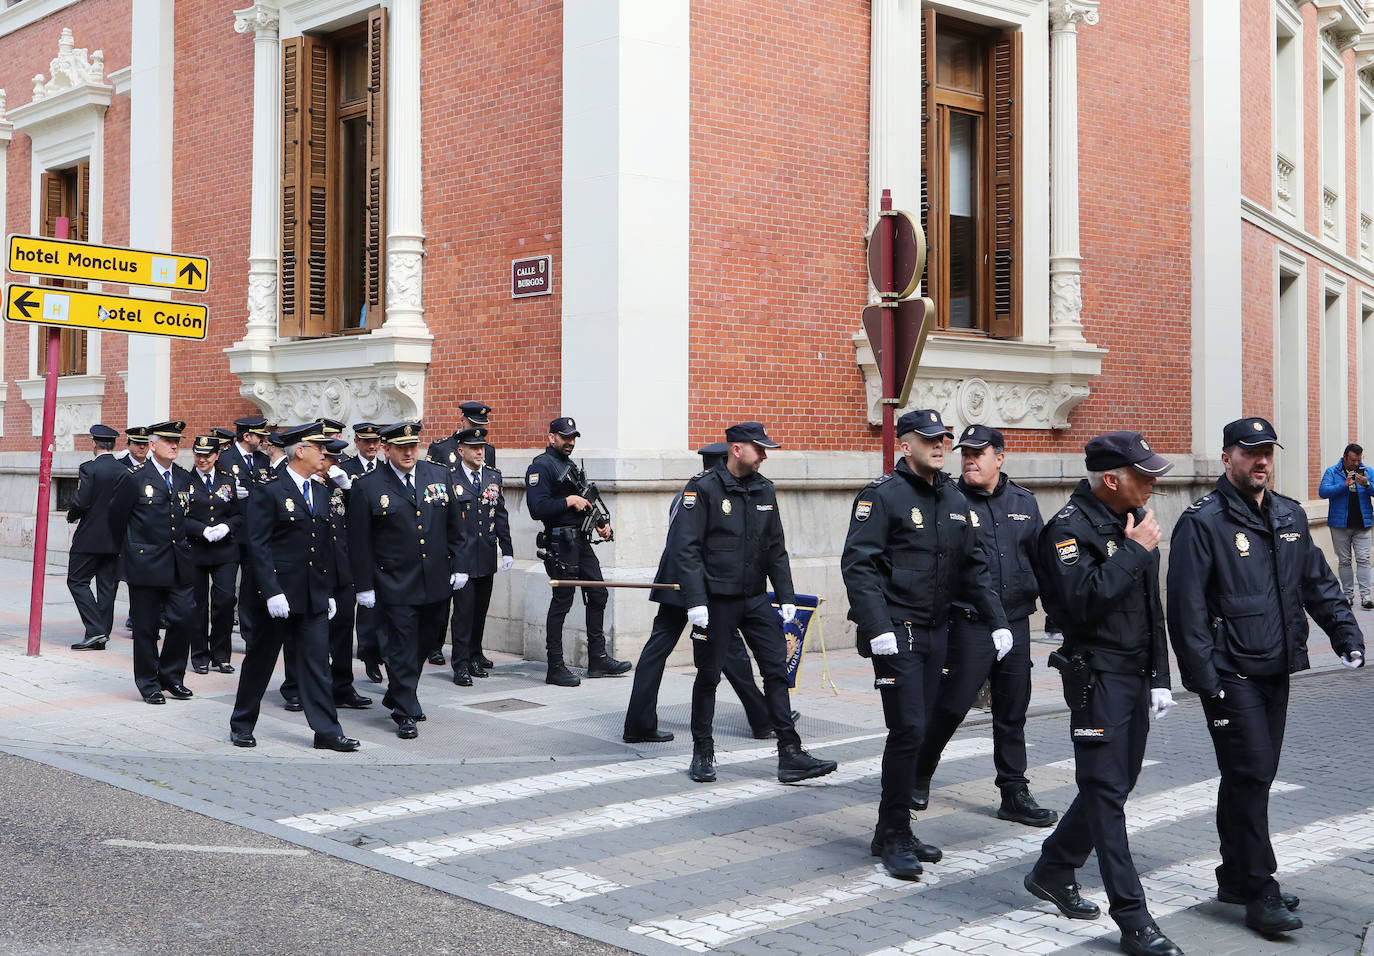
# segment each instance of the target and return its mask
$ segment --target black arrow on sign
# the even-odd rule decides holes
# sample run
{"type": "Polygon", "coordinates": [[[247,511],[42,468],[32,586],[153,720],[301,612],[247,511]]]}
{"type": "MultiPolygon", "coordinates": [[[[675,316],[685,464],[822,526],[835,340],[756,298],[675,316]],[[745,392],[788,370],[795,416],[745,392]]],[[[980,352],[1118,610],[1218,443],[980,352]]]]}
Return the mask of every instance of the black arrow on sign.
{"type": "Polygon", "coordinates": [[[189,262],[178,272],[179,278],[183,277],[187,279],[187,284],[191,285],[203,275],[201,271],[194,262],[189,262]]]}
{"type": "Polygon", "coordinates": [[[20,296],[13,301],[13,305],[21,311],[25,319],[31,318],[30,309],[41,309],[41,301],[36,298],[31,298],[32,294],[31,290],[24,290],[20,296]]]}

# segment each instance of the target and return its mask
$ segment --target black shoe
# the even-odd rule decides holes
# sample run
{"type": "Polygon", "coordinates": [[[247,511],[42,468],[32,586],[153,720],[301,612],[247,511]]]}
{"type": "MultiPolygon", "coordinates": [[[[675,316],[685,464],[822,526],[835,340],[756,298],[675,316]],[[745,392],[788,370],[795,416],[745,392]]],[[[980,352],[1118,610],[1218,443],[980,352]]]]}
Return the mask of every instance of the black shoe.
{"type": "MultiPolygon", "coordinates": [[[[1217,901],[1224,903],[1245,905],[1249,901],[1241,894],[1218,888],[1217,901]]],[[[1300,898],[1293,894],[1282,892],[1279,895],[1284,906],[1290,911],[1296,911],[1300,906],[1300,898]]]]}
{"type": "Polygon", "coordinates": [[[231,674],[235,672],[235,669],[233,665],[227,662],[222,662],[220,663],[212,664],[211,668],[223,674],[231,674]]]}
{"type": "MultiPolygon", "coordinates": [[[[776,731],[772,728],[755,728],[751,730],[753,737],[760,740],[772,738],[776,735],[776,731]]],[[[789,714],[794,727],[801,715],[798,711],[793,710],[789,714]]]]}
{"type": "MultiPolygon", "coordinates": [[[[915,848],[915,854],[918,860],[925,863],[939,863],[943,856],[942,850],[934,845],[925,843],[913,835],[911,838],[914,842],[915,848]]],[[[881,827],[876,828],[870,847],[870,853],[877,858],[883,855],[884,842],[881,827]]]]}
{"type": "Polygon", "coordinates": [[[244,748],[256,747],[256,741],[252,733],[246,732],[231,732],[230,740],[234,746],[244,748]]]}
{"type": "MultiPolygon", "coordinates": [[[[1041,880],[1033,871],[1024,877],[1023,884],[1030,893],[1040,899],[1053,903],[1065,917],[1072,919],[1095,920],[1100,916],[1100,908],[1094,903],[1083,899],[1079,892],[1080,886],[1076,883],[1054,884],[1041,880]]],[[[1123,947],[1125,935],[1123,932],[1123,947]]]]}
{"type": "Polygon", "coordinates": [[[428,655],[427,662],[433,665],[440,666],[444,665],[446,661],[442,651],[436,650],[428,655]]]}
{"type": "Polygon", "coordinates": [[[292,712],[299,712],[303,710],[303,705],[299,698],[287,698],[283,705],[285,710],[292,712]]]}
{"type": "Polygon", "coordinates": [[[397,724],[397,736],[402,739],[415,739],[418,735],[418,730],[413,719],[408,718],[397,719],[393,716],[397,724]]]}
{"type": "Polygon", "coordinates": [[[1183,956],[1183,950],[1162,934],[1153,923],[1131,931],[1121,930],[1120,950],[1132,956],[1183,956]]]}
{"type": "Polygon", "coordinates": [[[494,669],[494,663],[483,654],[479,653],[476,657],[473,658],[473,662],[479,665],[484,669],[489,671],[494,669]]]}
{"type": "Polygon", "coordinates": [[[910,809],[917,811],[925,811],[928,807],[929,802],[930,780],[922,781],[918,780],[913,789],[910,800],[910,809]]]}
{"type": "Polygon", "coordinates": [[[381,683],[383,679],[382,671],[380,662],[364,662],[364,668],[367,678],[374,683],[381,683]]]}
{"type": "Polygon", "coordinates": [[[467,670],[470,676],[476,678],[486,678],[489,676],[486,669],[476,662],[469,662],[467,666],[467,670]]]}
{"type": "Polygon", "coordinates": [[[580,685],[581,679],[570,671],[566,666],[560,663],[550,665],[547,672],[545,683],[565,687],[572,687],[580,685]]]}
{"type": "Polygon", "coordinates": [[[837,762],[830,760],[823,760],[816,758],[803,749],[799,744],[788,744],[779,746],[778,772],[777,776],[781,783],[792,783],[829,774],[837,769],[837,762]]]}
{"type": "Polygon", "coordinates": [[[1303,926],[1303,921],[1288,908],[1278,894],[1270,894],[1258,900],[1254,900],[1246,904],[1245,924],[1267,938],[1299,929],[1303,926]]]}
{"type": "Polygon", "coordinates": [[[620,676],[630,671],[632,667],[630,661],[618,660],[607,656],[588,662],[587,678],[598,678],[620,676]]]}
{"type": "Polygon", "coordinates": [[[191,664],[192,671],[198,674],[208,674],[211,665],[205,664],[191,664]]]}
{"type": "Polygon", "coordinates": [[[339,752],[353,752],[359,749],[360,744],[358,740],[342,735],[325,735],[317,733],[314,736],[314,749],[327,749],[339,752]]]}
{"type": "Polygon", "coordinates": [[[880,836],[875,836],[874,844],[878,846],[878,851],[875,855],[881,856],[883,865],[891,876],[898,879],[914,880],[924,872],[918,853],[918,840],[908,831],[890,831],[880,836]]]}
{"type": "Polygon", "coordinates": [[[627,743],[665,743],[674,740],[674,733],[657,730],[646,733],[635,733],[625,732],[622,736],[623,741],[627,743]]]}
{"type": "Polygon", "coordinates": [[[108,640],[108,636],[95,636],[71,645],[71,649],[78,650],[105,650],[108,640]]]}
{"type": "Polygon", "coordinates": [[[1367,596],[1362,599],[1361,604],[1362,608],[1367,609],[1374,609],[1374,600],[1367,596]]]}
{"type": "Polygon", "coordinates": [[[143,695],[144,702],[151,705],[163,705],[167,702],[164,696],[159,690],[143,695]]]}
{"type": "Polygon", "coordinates": [[[454,672],[453,681],[454,685],[469,687],[473,686],[473,682],[472,678],[467,670],[454,672]]]}
{"type": "Polygon", "coordinates": [[[1015,822],[1034,827],[1048,827],[1053,825],[1058,818],[1057,812],[1039,806],[1026,787],[1022,787],[1015,790],[1008,790],[1003,793],[1001,805],[996,813],[999,819],[1015,822]]]}
{"type": "Polygon", "coordinates": [[[713,742],[694,743],[693,755],[689,771],[689,777],[696,782],[714,782],[716,777],[713,742]]]}
{"type": "Polygon", "coordinates": [[[132,630],[132,624],[131,617],[127,617],[122,627],[126,630],[132,630]]]}
{"type": "Polygon", "coordinates": [[[182,683],[163,684],[163,690],[165,694],[179,700],[189,699],[193,697],[193,692],[182,683]]]}
{"type": "Polygon", "coordinates": [[[372,699],[353,691],[350,696],[340,698],[335,701],[337,707],[342,707],[352,709],[365,709],[371,707],[373,703],[372,699]]]}

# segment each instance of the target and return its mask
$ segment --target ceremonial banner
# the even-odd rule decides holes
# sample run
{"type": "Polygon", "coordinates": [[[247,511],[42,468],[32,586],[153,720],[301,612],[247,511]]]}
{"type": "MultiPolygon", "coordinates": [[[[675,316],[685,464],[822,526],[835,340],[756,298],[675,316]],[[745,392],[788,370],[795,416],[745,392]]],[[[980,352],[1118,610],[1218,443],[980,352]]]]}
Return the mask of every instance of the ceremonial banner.
{"type": "MultiPolygon", "coordinates": [[[[820,624],[816,613],[822,601],[818,596],[797,594],[796,615],[792,622],[783,624],[787,652],[786,665],[788,684],[789,689],[796,689],[800,668],[808,642],[808,637],[814,620],[816,635],[820,634],[820,624]]],[[[774,608],[778,607],[774,593],[769,592],[770,600],[774,602],[774,608]]]]}

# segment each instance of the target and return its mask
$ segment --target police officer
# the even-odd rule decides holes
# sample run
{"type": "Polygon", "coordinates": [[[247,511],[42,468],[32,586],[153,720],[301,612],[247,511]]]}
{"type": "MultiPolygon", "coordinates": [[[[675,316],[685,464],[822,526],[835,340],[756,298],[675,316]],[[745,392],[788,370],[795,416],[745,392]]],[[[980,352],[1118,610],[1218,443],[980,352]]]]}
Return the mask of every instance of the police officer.
{"type": "Polygon", "coordinates": [[[111,454],[119,434],[116,429],[96,423],[90,429],[94,457],[80,465],[76,492],[67,514],[68,522],[77,524],[71,540],[67,578],[68,587],[82,619],[85,634],[83,640],[70,646],[77,650],[104,650],[113,626],[113,610],[119,579],[117,565],[120,546],[110,535],[108,508],[112,491],[119,476],[127,472],[127,466],[111,454]],[[91,589],[92,579],[97,583],[94,594],[91,589]]]}
{"type": "Polygon", "coordinates": [[[110,534],[122,547],[122,563],[129,588],[135,682],[146,704],[165,704],[164,693],[180,700],[194,696],[183,683],[195,610],[193,590],[194,566],[188,535],[202,535],[206,526],[187,512],[192,489],[190,473],[175,464],[185,422],[169,421],[150,426],[151,452],[143,464],[119,476],[112,491],[109,512],[110,534]],[[164,614],[168,625],[162,649],[158,651],[159,621],[164,614]]]}
{"type": "Polygon", "coordinates": [[[195,438],[189,514],[205,526],[205,531],[189,538],[195,567],[194,594],[196,609],[195,625],[191,638],[191,667],[197,673],[206,675],[212,667],[221,673],[231,673],[232,630],[235,610],[235,582],[238,572],[240,542],[243,536],[243,520],[232,476],[217,469],[216,464],[221,445],[213,435],[195,438]]]}
{"type": "Polygon", "coordinates": [[[366,709],[372,705],[372,698],[359,694],[353,684],[354,629],[356,598],[348,549],[347,513],[353,479],[340,465],[339,460],[347,446],[331,423],[324,430],[329,437],[322,458],[323,473],[313,477],[322,486],[318,491],[328,495],[330,534],[337,569],[334,594],[336,612],[329,624],[329,651],[333,698],[336,706],[354,709],[366,709]]]}
{"type": "MultiPolygon", "coordinates": [[[[380,464],[385,464],[385,456],[379,456],[380,442],[379,426],[370,422],[357,422],[352,425],[355,455],[342,460],[339,464],[350,479],[355,480],[373,471],[380,464]]],[[[355,621],[357,641],[356,657],[363,663],[366,676],[372,683],[380,683],[383,678],[381,668],[381,653],[377,630],[377,616],[375,608],[365,608],[359,605],[356,609],[355,621]]]]}
{"type": "Polygon", "coordinates": [[[485,464],[487,428],[474,427],[463,430],[456,435],[460,460],[454,475],[455,484],[461,484],[465,493],[464,522],[464,566],[470,574],[469,585],[453,594],[451,620],[453,681],[459,686],[471,686],[473,678],[486,678],[491,663],[482,652],[481,645],[496,572],[511,570],[514,565],[508,515],[503,494],[501,473],[485,464]]]}
{"type": "MultiPolygon", "coordinates": [[[[1164,617],[1159,594],[1160,528],[1147,504],[1156,481],[1173,467],[1137,432],[1117,431],[1094,437],[1084,446],[1088,479],[1080,481],[1065,507],[1049,521],[1040,536],[1035,567],[1046,612],[1061,628],[1065,642],[1060,654],[1091,671],[1091,689],[1074,702],[1070,720],[1078,794],[1046,841],[1024,884],[1033,895],[1052,903],[1069,919],[1097,919],[1099,907],[1081,898],[1073,875],[1095,849],[1112,916],[1121,929],[1121,950],[1132,955],[1171,956],[1182,951],[1160,932],[1150,915],[1128,844],[1124,806],[1142,767],[1150,712],[1161,719],[1172,706],[1164,617]]],[[[1072,695],[1066,675],[1066,698],[1072,695]]]]}
{"type": "Polygon", "coordinates": [[[352,485],[348,510],[349,553],[359,605],[378,609],[382,646],[389,682],[383,704],[391,709],[400,739],[413,739],[419,734],[415,723],[424,717],[417,695],[418,679],[429,647],[442,640],[448,597],[468,583],[467,569],[463,565],[463,491],[454,484],[448,470],[418,458],[419,422],[399,422],[381,430],[388,462],[352,485]]]}
{"type": "MultiPolygon", "coordinates": [[[[559,417],[550,422],[547,449],[533,460],[526,474],[526,505],[533,518],[543,522],[547,548],[555,557],[544,562],[550,579],[565,578],[598,581],[604,580],[589,537],[579,532],[584,512],[593,505],[579,494],[581,472],[570,457],[580,433],[573,418],[559,417]]],[[[607,654],[604,623],[607,594],[603,587],[582,587],[585,606],[589,678],[617,676],[629,671],[632,665],[607,654]]],[[[577,686],[581,680],[564,665],[562,625],[572,604],[575,589],[571,587],[554,588],[546,619],[547,683],[562,686],[577,686]]],[[[604,541],[613,536],[608,522],[594,532],[604,541]]]]}
{"type": "Polygon", "coordinates": [[[230,724],[232,744],[239,747],[255,747],[254,731],[264,694],[281,651],[295,659],[302,708],[314,733],[314,748],[346,752],[357,751],[360,742],[343,734],[333,701],[329,669],[329,621],[337,611],[333,593],[336,574],[335,555],[331,542],[328,495],[314,477],[321,469],[327,438],[319,422],[294,427],[281,436],[290,449],[288,466],[252,492],[248,500],[247,534],[254,578],[265,597],[267,616],[260,634],[246,652],[230,724]]]}
{"type": "Polygon", "coordinates": [[[1326,632],[1343,665],[1356,668],[1364,664],[1364,639],[1329,564],[1312,539],[1302,504],[1269,489],[1278,437],[1269,421],[1254,416],[1232,422],[1223,428],[1222,475],[1214,491],[1193,503],[1180,518],[1171,537],[1168,622],[1183,684],[1201,698],[1221,773],[1217,818],[1222,862],[1216,869],[1220,901],[1246,904],[1245,924],[1267,937],[1301,928],[1297,897],[1282,892],[1273,876],[1278,867],[1269,837],[1268,804],[1284,737],[1291,672],[1307,669],[1308,615],[1326,632]]]}
{"type": "MultiPolygon", "coordinates": [[[[649,599],[660,604],[649,637],[634,668],[633,685],[624,721],[623,738],[626,743],[660,743],[672,741],[675,734],[658,729],[656,704],[666,662],[688,624],[685,604],[680,589],[653,589],[649,599]]],[[[774,734],[765,699],[754,681],[752,666],[744,641],[737,631],[731,637],[729,650],[722,666],[723,673],[740,699],[755,739],[766,739],[774,734]]],[[[704,469],[697,477],[725,460],[729,445],[717,441],[698,450],[704,469]]],[[[662,583],[678,583],[679,575],[671,560],[671,553],[665,546],[654,581],[662,583]]],[[[679,510],[683,495],[680,491],[672,500],[669,512],[669,527],[679,510]]],[[[794,724],[800,715],[794,710],[791,714],[794,724]]]]}
{"type": "Polygon", "coordinates": [[[151,440],[149,427],[145,426],[132,426],[125,429],[126,443],[126,449],[116,456],[127,468],[135,468],[143,464],[148,455],[151,440]]]}
{"type": "Polygon", "coordinates": [[[238,497],[245,497],[254,484],[268,479],[267,469],[271,460],[261,449],[262,442],[268,434],[266,419],[259,416],[247,416],[235,420],[235,442],[222,452],[218,464],[219,469],[232,475],[244,490],[238,497]]]}
{"type": "Polygon", "coordinates": [[[1006,449],[1001,431],[981,424],[967,425],[954,447],[961,451],[961,475],[955,485],[968,501],[968,516],[980,543],[1014,640],[1010,651],[999,659],[988,637],[992,627],[969,601],[955,595],[943,674],[917,758],[913,809],[926,810],[931,779],[945,747],[964,719],[984,681],[990,681],[996,783],[1002,795],[997,817],[1031,826],[1051,827],[1058,813],[1039,806],[1028,789],[1024,726],[1031,693],[1030,614],[1034,611],[1038,589],[1032,566],[1038,536],[1043,526],[1035,496],[1002,473],[1006,449]]]}
{"type": "Polygon", "coordinates": [[[912,835],[910,817],[916,757],[926,729],[945,654],[950,606],[956,599],[975,611],[980,626],[969,629],[968,640],[987,644],[986,655],[1000,660],[1012,647],[1013,639],[971,522],[969,505],[943,468],[947,438],[953,437],[937,410],[925,409],[905,413],[895,425],[902,455],[893,471],[869,484],[855,499],[840,565],[857,631],[858,653],[871,659],[889,733],[883,756],[879,813],[871,850],[895,878],[914,879],[923,872],[922,862],[939,862],[943,852],[912,835]]]}
{"type": "Polygon", "coordinates": [[[735,630],[741,631],[760,668],[770,722],[778,737],[778,779],[785,784],[833,773],[837,762],[818,759],[802,748],[790,708],[786,671],[786,644],[782,625],[796,617],[795,594],[774,485],[758,471],[769,450],[781,447],[767,436],[763,423],[751,421],[730,426],[724,434],[729,447],[725,461],[686,483],[679,512],[670,525],[667,548],[678,569],[688,619],[693,626],[693,649],[697,672],[692,694],[691,725],[694,752],[688,776],[699,783],[715,780],[713,721],[717,687],[735,630]],[[766,588],[771,580],[782,615],[771,604],[766,588]]]}
{"type": "MultiPolygon", "coordinates": [[[[459,436],[461,432],[469,428],[480,427],[489,430],[492,408],[479,401],[467,401],[460,403],[460,421],[451,435],[430,445],[427,450],[427,459],[455,470],[460,462],[459,436]]],[[[488,442],[484,444],[485,452],[484,467],[496,469],[495,448],[488,442]]]]}

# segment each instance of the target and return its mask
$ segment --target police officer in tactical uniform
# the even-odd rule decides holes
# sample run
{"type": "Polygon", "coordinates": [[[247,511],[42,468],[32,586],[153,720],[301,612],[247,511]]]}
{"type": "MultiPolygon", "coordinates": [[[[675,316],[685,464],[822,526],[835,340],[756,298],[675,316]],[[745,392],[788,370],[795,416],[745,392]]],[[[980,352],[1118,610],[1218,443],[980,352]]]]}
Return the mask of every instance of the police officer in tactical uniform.
{"type": "Polygon", "coordinates": [[[1216,869],[1220,901],[1246,904],[1245,923],[1267,937],[1301,928],[1297,897],[1282,892],[1274,878],[1277,864],[1269,836],[1268,801],[1280,758],[1289,696],[1289,673],[1307,669],[1308,614],[1324,629],[1343,665],[1356,669],[1364,664],[1364,639],[1328,562],[1313,541],[1302,504],[1267,488],[1273,472],[1277,435],[1268,420],[1251,417],[1232,422],[1224,427],[1222,461],[1225,470],[1214,491],[1193,503],[1178,520],[1171,538],[1168,623],[1184,686],[1200,695],[1221,772],[1216,815],[1222,862],[1216,869]]]}
{"type": "Polygon", "coordinates": [[[889,732],[883,756],[879,813],[871,850],[895,878],[914,879],[923,872],[922,862],[939,862],[942,851],[913,837],[910,818],[916,759],[939,682],[952,601],[959,600],[976,612],[980,626],[967,637],[988,644],[988,653],[1000,660],[1014,643],[970,518],[969,504],[943,469],[946,437],[953,437],[937,410],[925,409],[904,413],[895,426],[903,456],[892,472],[869,484],[855,499],[840,565],[857,631],[859,654],[871,658],[889,732]]]}
{"type": "MultiPolygon", "coordinates": [[[[340,466],[352,481],[372,472],[380,464],[385,464],[385,458],[378,453],[381,445],[379,427],[372,422],[357,422],[352,425],[355,455],[341,460],[340,466]]],[[[377,615],[374,608],[367,608],[357,605],[356,612],[357,657],[364,665],[365,674],[372,683],[380,683],[382,679],[380,644],[377,629],[377,615]]]]}
{"type": "MultiPolygon", "coordinates": [[[[594,506],[579,493],[581,472],[570,457],[580,433],[573,418],[561,417],[550,421],[547,449],[533,460],[526,473],[526,505],[532,517],[544,523],[545,548],[553,557],[544,563],[550,579],[605,580],[589,537],[579,531],[586,511],[594,506]]],[[[582,587],[585,607],[589,679],[622,675],[631,669],[631,662],[614,659],[607,653],[604,623],[607,594],[603,587],[582,587]]],[[[564,664],[562,627],[574,597],[574,587],[554,588],[546,618],[546,644],[547,666],[546,683],[562,686],[577,686],[581,681],[564,664]]],[[[610,540],[613,530],[608,522],[594,530],[602,540],[610,540]]]]}
{"type": "Polygon", "coordinates": [[[1058,813],[1039,806],[1028,789],[1024,726],[1031,694],[1030,615],[1034,611],[1038,589],[1032,566],[1037,540],[1043,524],[1035,496],[1002,473],[1006,447],[1000,430],[975,423],[966,427],[954,447],[961,450],[961,475],[955,485],[969,502],[968,511],[1013,636],[1012,649],[1000,660],[987,636],[993,628],[969,601],[956,596],[951,616],[944,673],[933,703],[933,711],[917,757],[912,809],[926,810],[931,779],[946,745],[966,716],[984,681],[990,681],[996,783],[1002,795],[998,818],[1037,827],[1052,826],[1058,813]]]}
{"type": "Polygon", "coordinates": [[[459,462],[453,473],[455,484],[461,484],[468,498],[464,510],[464,565],[470,573],[469,585],[453,595],[451,620],[453,681],[460,686],[471,686],[473,678],[486,678],[492,662],[483,654],[481,644],[497,569],[508,572],[514,567],[508,515],[502,490],[503,480],[500,472],[485,464],[487,429],[482,426],[463,429],[457,435],[459,462]]]}
{"type": "Polygon", "coordinates": [[[119,579],[117,564],[120,544],[110,536],[108,510],[111,493],[118,478],[129,468],[112,454],[119,431],[102,424],[95,424],[89,428],[95,457],[80,466],[76,493],[67,514],[68,523],[77,523],[71,542],[67,579],[68,587],[82,619],[85,631],[83,640],[70,646],[77,650],[105,650],[113,625],[113,610],[119,579]],[[93,578],[96,584],[94,595],[90,587],[93,578]]]}
{"type": "Polygon", "coordinates": [[[762,422],[745,422],[726,428],[727,460],[687,482],[679,511],[669,528],[667,549],[676,563],[692,634],[697,674],[692,693],[691,725],[694,751],[688,776],[699,783],[716,780],[712,729],[717,685],[736,630],[742,633],[760,668],[769,718],[778,738],[778,780],[787,784],[834,772],[837,762],[815,758],[802,748],[790,707],[786,673],[786,644],[782,625],[796,617],[795,593],[774,484],[758,472],[770,449],[781,447],[768,437],[762,422]],[[781,620],[767,595],[770,580],[781,608],[781,620]]]}
{"type": "Polygon", "coordinates": [[[1061,627],[1065,642],[1056,661],[1064,675],[1079,792],[1048,839],[1024,884],[1033,895],[1053,903],[1065,917],[1096,920],[1100,908],[1082,899],[1073,875],[1095,849],[1112,916],[1121,929],[1121,949],[1130,955],[1177,956],[1183,952],[1160,932],[1150,915],[1128,844],[1124,805],[1139,775],[1145,751],[1150,711],[1159,719],[1172,707],[1164,617],[1159,593],[1160,529],[1152,511],[1144,510],[1156,481],[1173,467],[1136,432],[1116,431],[1092,438],[1084,447],[1088,479],[1080,481],[1069,501],[1041,532],[1035,568],[1046,613],[1061,627]]]}

